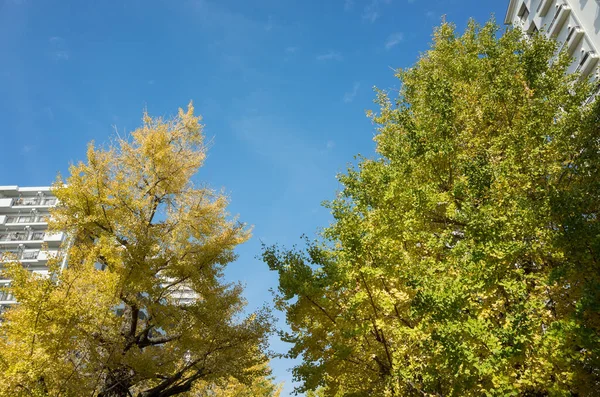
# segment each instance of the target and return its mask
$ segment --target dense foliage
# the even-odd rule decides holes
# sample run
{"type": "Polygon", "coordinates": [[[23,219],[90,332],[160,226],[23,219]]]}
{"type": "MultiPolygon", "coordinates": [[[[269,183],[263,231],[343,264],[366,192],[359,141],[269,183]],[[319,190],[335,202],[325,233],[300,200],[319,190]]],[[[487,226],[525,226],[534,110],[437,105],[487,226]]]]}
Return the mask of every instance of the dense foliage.
{"type": "MultiPolygon", "coordinates": [[[[185,395],[189,397],[280,397],[283,384],[276,385],[272,376],[254,376],[250,384],[245,384],[232,377],[214,382],[200,381],[195,384],[192,391],[185,395]]],[[[268,370],[266,363],[256,368],[251,370],[262,369],[263,371],[268,370]]]]}
{"type": "Polygon", "coordinates": [[[397,72],[401,87],[397,100],[380,91],[378,97],[379,111],[370,115],[378,127],[376,159],[363,159],[339,179],[344,188],[330,206],[335,221],[305,250],[266,247],[262,256],[272,269],[280,274],[277,306],[285,311],[291,330],[285,337],[294,344],[288,355],[303,358],[293,373],[302,384],[300,391],[319,389],[323,395],[456,396],[498,396],[593,395],[600,385],[600,105],[587,101],[592,91],[590,82],[565,73],[571,61],[565,52],[556,55],[557,43],[538,35],[525,39],[517,29],[499,36],[497,24],[491,22],[482,27],[472,22],[461,36],[450,23],[436,28],[432,46],[413,67],[397,72]]]}
{"type": "Polygon", "coordinates": [[[4,314],[0,328],[0,396],[111,396],[166,397],[190,391],[196,382],[221,382],[229,380],[251,385],[253,380],[266,376],[264,348],[271,327],[268,313],[258,312],[242,318],[241,286],[225,284],[221,279],[223,267],[235,258],[233,248],[249,238],[249,232],[243,224],[228,219],[226,198],[205,187],[195,187],[190,180],[205,160],[202,127],[191,106],[172,120],[154,119],[145,114],[142,127],[132,132],[130,141],[122,138],[105,150],[89,146],[86,162],[71,166],[70,175],[64,182],[59,178],[53,190],[60,203],[52,212],[51,230],[67,232],[71,240],[64,251],[68,256],[68,268],[58,272],[59,257],[50,261],[51,277],[41,277],[31,273],[18,263],[9,266],[7,273],[13,281],[10,288],[19,303],[4,314]]]}

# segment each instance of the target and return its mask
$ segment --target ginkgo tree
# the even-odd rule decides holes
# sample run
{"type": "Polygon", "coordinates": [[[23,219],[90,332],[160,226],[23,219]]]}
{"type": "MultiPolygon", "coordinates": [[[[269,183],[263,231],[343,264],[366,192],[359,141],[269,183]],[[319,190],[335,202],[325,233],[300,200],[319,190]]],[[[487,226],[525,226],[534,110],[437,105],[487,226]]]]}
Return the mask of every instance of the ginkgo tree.
{"type": "Polygon", "coordinates": [[[537,33],[527,38],[517,29],[500,34],[494,21],[481,26],[472,21],[461,36],[449,22],[435,29],[432,45],[412,67],[396,72],[401,87],[397,98],[382,90],[377,93],[378,112],[369,113],[378,130],[376,159],[362,159],[338,179],[344,188],[329,205],[334,221],[306,250],[265,247],[263,258],[280,277],[276,305],[285,312],[291,329],[284,337],[293,344],[288,356],[302,358],[293,371],[302,391],[315,390],[327,396],[589,396],[598,394],[600,379],[600,102],[591,100],[593,84],[577,75],[566,73],[572,59],[552,41],[537,33]]]}
{"type": "Polygon", "coordinates": [[[41,277],[31,273],[18,263],[7,266],[6,274],[12,281],[10,288],[19,304],[4,313],[0,327],[0,396],[31,396],[166,397],[189,392],[197,382],[220,383],[230,380],[247,385],[268,375],[265,350],[272,319],[265,309],[243,316],[242,286],[223,282],[223,268],[235,258],[234,247],[250,238],[249,228],[227,215],[227,197],[206,187],[193,185],[192,178],[204,161],[206,154],[200,121],[190,103],[187,111],[179,110],[178,116],[168,120],[143,115],[143,126],[106,148],[88,147],[87,161],[71,166],[69,177],[56,181],[53,190],[60,204],[51,211],[50,230],[67,232],[69,243],[63,250],[69,266],[60,273],[58,257],[49,261],[51,277],[41,277]]]}
{"type": "MultiPolygon", "coordinates": [[[[215,382],[201,381],[197,382],[189,393],[185,394],[186,397],[279,397],[281,393],[283,384],[275,384],[273,376],[255,376],[250,384],[245,384],[232,377],[215,382]]],[[[251,368],[251,370],[259,369],[268,370],[266,363],[259,365],[260,368],[251,368]]]]}

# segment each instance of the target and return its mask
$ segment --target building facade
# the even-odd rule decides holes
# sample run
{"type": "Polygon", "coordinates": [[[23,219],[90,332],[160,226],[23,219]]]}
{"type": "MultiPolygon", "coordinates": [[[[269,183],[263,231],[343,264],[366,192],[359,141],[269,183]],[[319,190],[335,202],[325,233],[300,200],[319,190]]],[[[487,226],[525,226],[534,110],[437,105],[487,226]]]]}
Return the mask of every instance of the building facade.
{"type": "MultiPolygon", "coordinates": [[[[44,275],[48,275],[47,259],[57,256],[66,236],[64,232],[54,233],[47,232],[48,224],[49,210],[57,204],[57,199],[53,196],[49,187],[34,187],[0,186],[0,271],[6,263],[16,260],[32,272],[44,275]]],[[[189,304],[198,299],[197,295],[185,282],[175,287],[170,287],[172,298],[180,304],[189,304]]],[[[15,299],[6,291],[0,290],[0,312],[3,307],[16,303],[15,299]]],[[[0,275],[0,287],[9,284],[10,280],[0,275]]],[[[175,281],[166,279],[163,288],[175,281]]],[[[61,267],[64,268],[67,264],[65,255],[61,267]]]]}
{"type": "Polygon", "coordinates": [[[574,59],[568,71],[570,73],[581,73],[582,78],[588,77],[595,81],[600,81],[598,74],[600,43],[600,0],[510,0],[504,23],[518,27],[528,33],[539,31],[561,43],[560,50],[565,49],[574,59]]]}
{"type": "MultiPolygon", "coordinates": [[[[48,271],[47,265],[48,259],[58,255],[60,247],[65,238],[65,233],[47,233],[49,209],[56,205],[57,200],[52,194],[49,187],[34,187],[0,186],[0,269],[10,261],[18,260],[24,266],[31,271],[40,274],[47,275],[48,271]]],[[[15,303],[14,297],[4,291],[0,290],[0,308],[15,303]]],[[[10,280],[0,277],[0,286],[8,284],[10,280]]]]}

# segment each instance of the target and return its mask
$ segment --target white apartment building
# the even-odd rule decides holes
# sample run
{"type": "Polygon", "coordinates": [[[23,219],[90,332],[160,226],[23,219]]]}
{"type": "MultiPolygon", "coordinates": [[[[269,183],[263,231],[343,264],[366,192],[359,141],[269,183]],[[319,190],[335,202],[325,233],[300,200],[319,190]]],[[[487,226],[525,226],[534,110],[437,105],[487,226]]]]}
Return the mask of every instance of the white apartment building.
{"type": "Polygon", "coordinates": [[[600,47],[600,0],[510,0],[504,23],[516,26],[529,33],[535,32],[539,30],[561,43],[560,49],[566,49],[574,59],[567,73],[580,72],[582,77],[589,77],[596,81],[600,81],[598,74],[600,47]]]}
{"type": "MultiPolygon", "coordinates": [[[[49,187],[34,187],[0,186],[0,271],[5,263],[16,260],[31,271],[39,274],[48,275],[47,262],[49,258],[57,256],[66,236],[64,232],[52,233],[47,233],[49,209],[57,204],[57,199],[53,196],[49,187]]],[[[198,295],[184,282],[170,287],[170,295],[181,305],[189,304],[198,299],[198,295]]],[[[8,305],[16,303],[15,299],[8,292],[0,290],[0,311],[8,305]]],[[[9,284],[10,280],[0,275],[0,287],[9,284]]],[[[166,279],[163,288],[171,284],[173,280],[166,279]]],[[[67,265],[65,256],[61,265],[62,269],[67,265]]]]}
{"type": "MultiPolygon", "coordinates": [[[[65,233],[55,233],[51,234],[47,232],[48,224],[49,209],[56,204],[56,199],[52,194],[49,187],[34,187],[0,186],[0,269],[9,261],[17,260],[28,269],[39,274],[48,274],[47,261],[53,256],[58,255],[59,249],[65,237],[65,233]]],[[[14,298],[6,292],[0,290],[0,309],[4,306],[15,303],[14,298]]],[[[0,277],[0,285],[6,285],[10,280],[0,277]]]]}

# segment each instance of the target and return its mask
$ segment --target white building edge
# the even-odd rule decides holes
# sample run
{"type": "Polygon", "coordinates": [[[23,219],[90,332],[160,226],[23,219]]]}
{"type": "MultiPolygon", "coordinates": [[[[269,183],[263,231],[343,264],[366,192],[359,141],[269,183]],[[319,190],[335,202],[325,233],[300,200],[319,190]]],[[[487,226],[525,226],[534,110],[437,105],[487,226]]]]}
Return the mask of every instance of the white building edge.
{"type": "Polygon", "coordinates": [[[504,22],[509,25],[517,27],[528,33],[542,31],[546,36],[556,39],[560,44],[560,50],[565,49],[574,59],[568,70],[568,73],[580,73],[583,78],[589,77],[594,81],[599,82],[598,69],[600,54],[600,0],[510,0],[504,22]]]}

